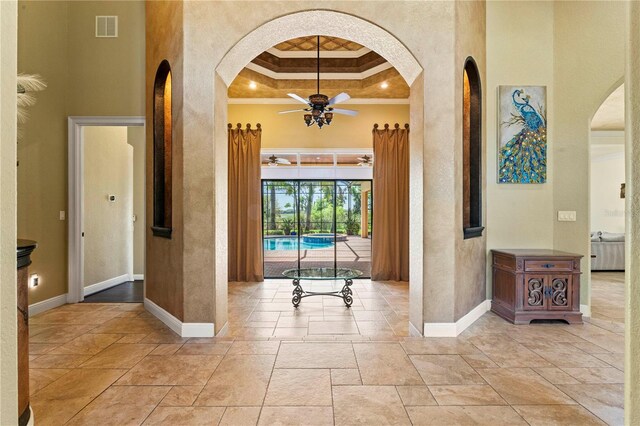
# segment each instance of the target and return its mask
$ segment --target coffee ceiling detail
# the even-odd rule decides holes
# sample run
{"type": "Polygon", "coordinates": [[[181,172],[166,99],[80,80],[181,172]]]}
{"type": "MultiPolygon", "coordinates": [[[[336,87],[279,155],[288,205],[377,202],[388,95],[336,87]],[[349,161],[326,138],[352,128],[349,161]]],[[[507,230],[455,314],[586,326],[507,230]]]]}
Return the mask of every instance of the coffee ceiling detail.
{"type": "MultiPolygon", "coordinates": [[[[274,46],[275,49],[283,51],[316,51],[317,46],[316,35],[301,37],[285,41],[274,46]]],[[[320,49],[326,51],[357,51],[363,49],[363,46],[351,41],[335,37],[325,36],[320,36],[320,49]]]]}
{"type": "MultiPolygon", "coordinates": [[[[395,69],[381,56],[357,43],[335,37],[320,36],[321,77],[323,86],[330,97],[344,91],[349,91],[353,98],[369,98],[406,99],[409,95],[409,88],[404,80],[395,69]]],[[[278,44],[259,55],[241,71],[229,88],[229,98],[286,98],[288,93],[295,91],[302,91],[315,86],[317,44],[316,35],[288,40],[278,44]]]]}

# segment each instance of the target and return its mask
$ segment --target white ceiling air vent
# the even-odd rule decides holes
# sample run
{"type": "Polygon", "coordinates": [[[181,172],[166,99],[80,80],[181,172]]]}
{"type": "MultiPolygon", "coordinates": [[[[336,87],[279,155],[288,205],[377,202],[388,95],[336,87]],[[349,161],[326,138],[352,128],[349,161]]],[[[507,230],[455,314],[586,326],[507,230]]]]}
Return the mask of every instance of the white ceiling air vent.
{"type": "Polygon", "coordinates": [[[118,37],[118,16],[96,16],[96,37],[118,37]]]}

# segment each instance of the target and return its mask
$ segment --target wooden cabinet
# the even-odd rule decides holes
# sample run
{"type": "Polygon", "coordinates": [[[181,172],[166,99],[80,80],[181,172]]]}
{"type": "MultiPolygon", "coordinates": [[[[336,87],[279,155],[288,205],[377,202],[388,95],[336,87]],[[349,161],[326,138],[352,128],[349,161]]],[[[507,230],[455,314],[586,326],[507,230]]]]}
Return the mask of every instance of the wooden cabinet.
{"type": "Polygon", "coordinates": [[[493,284],[492,311],[515,324],[526,324],[535,319],[558,319],[573,323],[582,323],[582,315],[580,311],[580,263],[581,255],[552,250],[492,250],[493,262],[493,284]]]}

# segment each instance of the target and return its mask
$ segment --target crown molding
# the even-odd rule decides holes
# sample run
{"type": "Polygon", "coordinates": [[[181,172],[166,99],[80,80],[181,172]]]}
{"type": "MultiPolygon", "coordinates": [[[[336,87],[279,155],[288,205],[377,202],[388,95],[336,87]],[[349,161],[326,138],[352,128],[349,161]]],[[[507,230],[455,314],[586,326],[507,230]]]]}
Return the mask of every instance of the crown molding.
{"type": "MultiPolygon", "coordinates": [[[[297,105],[301,105],[301,103],[289,98],[228,98],[228,104],[245,105],[261,105],[265,104],[280,105],[288,104],[297,105]]],[[[385,105],[409,105],[409,99],[405,98],[351,98],[351,99],[340,104],[341,106],[348,105],[366,105],[370,104],[385,105]]]]}
{"type": "MultiPolygon", "coordinates": [[[[320,58],[358,58],[372,51],[365,47],[364,47],[356,51],[350,51],[346,50],[338,51],[332,51],[320,50],[320,58]]],[[[311,51],[283,51],[273,47],[266,50],[269,53],[280,58],[317,58],[317,52],[315,49],[311,51]]]]}
{"type": "MultiPolygon", "coordinates": [[[[246,66],[246,68],[266,76],[275,80],[317,80],[317,73],[283,73],[275,72],[252,62],[249,62],[246,66]]],[[[322,80],[362,80],[384,71],[393,67],[390,63],[386,62],[359,73],[325,73],[321,72],[322,80]]]]}

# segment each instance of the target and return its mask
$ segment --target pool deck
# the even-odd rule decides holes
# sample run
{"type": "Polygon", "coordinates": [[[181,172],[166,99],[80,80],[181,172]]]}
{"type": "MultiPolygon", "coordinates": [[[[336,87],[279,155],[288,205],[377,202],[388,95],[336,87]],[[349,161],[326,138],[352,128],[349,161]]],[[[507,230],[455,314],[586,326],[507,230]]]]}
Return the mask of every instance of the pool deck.
{"type": "MultiPolygon", "coordinates": [[[[357,236],[348,236],[346,241],[337,243],[336,247],[337,251],[338,267],[345,267],[357,269],[363,272],[363,276],[367,277],[370,276],[371,264],[371,239],[357,236]]],[[[274,278],[278,278],[282,276],[282,272],[287,269],[297,268],[297,258],[298,254],[297,250],[264,250],[264,259],[265,277],[274,278]]],[[[334,267],[334,246],[328,248],[314,249],[305,249],[301,250],[301,267],[334,267]]]]}

